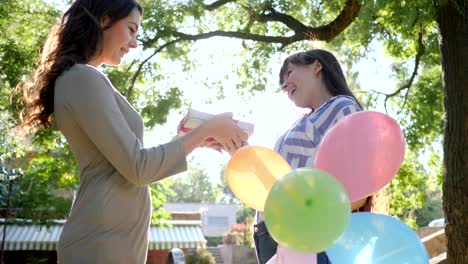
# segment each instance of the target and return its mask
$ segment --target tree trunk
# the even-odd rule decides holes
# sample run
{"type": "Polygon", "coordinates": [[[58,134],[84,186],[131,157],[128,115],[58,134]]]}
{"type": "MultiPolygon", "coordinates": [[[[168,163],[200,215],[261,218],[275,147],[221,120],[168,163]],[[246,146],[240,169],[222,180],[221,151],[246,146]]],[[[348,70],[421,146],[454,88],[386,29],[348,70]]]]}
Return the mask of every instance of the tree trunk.
{"type": "Polygon", "coordinates": [[[444,166],[445,170],[443,180],[443,205],[447,224],[445,228],[448,244],[447,255],[448,263],[468,263],[468,146],[467,142],[468,136],[468,2],[464,0],[435,0],[437,12],[437,22],[439,27],[441,56],[442,60],[443,78],[445,89],[446,122],[444,140],[444,166]]]}

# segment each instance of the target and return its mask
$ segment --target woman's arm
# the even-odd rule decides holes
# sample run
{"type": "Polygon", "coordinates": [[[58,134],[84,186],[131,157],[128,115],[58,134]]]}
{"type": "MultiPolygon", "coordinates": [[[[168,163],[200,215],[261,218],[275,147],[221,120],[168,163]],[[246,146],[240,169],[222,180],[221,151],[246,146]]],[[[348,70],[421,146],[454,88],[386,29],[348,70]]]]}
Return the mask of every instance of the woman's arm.
{"type": "Polygon", "coordinates": [[[224,113],[215,116],[202,124],[198,127],[192,130],[181,138],[187,155],[197,147],[201,146],[205,146],[213,144],[222,147],[227,151],[231,153],[243,146],[243,142],[247,142],[248,134],[241,129],[234,121],[232,118],[232,113],[224,113]],[[211,138],[212,142],[207,142],[211,138]]]}
{"type": "MultiPolygon", "coordinates": [[[[84,136],[83,140],[89,140],[99,152],[121,175],[134,184],[140,186],[146,185],[186,170],[186,153],[182,141],[176,140],[150,148],[144,148],[142,143],[130,128],[117,103],[114,88],[109,84],[104,76],[96,70],[86,66],[77,66],[64,74],[62,78],[57,79],[55,95],[57,121],[71,119],[67,124],[75,127],[69,127],[68,133],[78,133],[73,139],[78,140],[84,136]]],[[[98,153],[91,151],[87,154],[90,159],[98,153]]],[[[79,145],[80,142],[73,142],[79,145]]]]}

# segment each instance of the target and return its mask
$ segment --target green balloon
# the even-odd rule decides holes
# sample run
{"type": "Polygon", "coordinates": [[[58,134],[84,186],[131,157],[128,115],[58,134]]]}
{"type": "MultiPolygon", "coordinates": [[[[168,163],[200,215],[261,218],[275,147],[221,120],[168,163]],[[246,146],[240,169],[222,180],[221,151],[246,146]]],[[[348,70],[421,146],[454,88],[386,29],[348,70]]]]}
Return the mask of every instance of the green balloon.
{"type": "Polygon", "coordinates": [[[350,202],[347,194],[343,186],[336,178],[321,170],[308,168],[300,168],[292,171],[281,178],[273,185],[266,199],[264,213],[265,223],[273,239],[283,246],[301,252],[322,252],[330,246],[337,240],[347,227],[350,217],[350,202]]]}

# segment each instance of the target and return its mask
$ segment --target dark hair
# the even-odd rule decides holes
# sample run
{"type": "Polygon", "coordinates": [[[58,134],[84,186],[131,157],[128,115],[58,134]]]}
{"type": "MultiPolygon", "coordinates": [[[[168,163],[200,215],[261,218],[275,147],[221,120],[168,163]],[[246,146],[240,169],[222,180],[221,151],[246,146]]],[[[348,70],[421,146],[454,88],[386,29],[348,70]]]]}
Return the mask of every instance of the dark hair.
{"type": "Polygon", "coordinates": [[[60,25],[53,26],[49,33],[46,41],[41,51],[41,55],[38,61],[37,66],[30,80],[21,83],[17,86],[17,90],[20,94],[20,105],[26,105],[20,113],[21,126],[28,130],[40,127],[48,128],[52,126],[52,115],[54,111],[54,88],[57,77],[76,63],[86,63],[101,54],[103,46],[103,32],[109,28],[116,22],[126,17],[136,8],[142,16],[143,10],[137,0],[75,0],[62,17],[60,25]],[[101,22],[105,16],[110,18],[110,23],[103,28],[101,22]]]}
{"type": "Polygon", "coordinates": [[[284,61],[279,74],[279,82],[281,86],[284,81],[284,76],[288,69],[289,63],[294,64],[304,65],[308,65],[313,64],[317,59],[322,66],[322,72],[323,80],[327,89],[332,96],[345,95],[353,97],[362,109],[362,107],[360,103],[352,92],[349,88],[339,62],[333,54],[327,51],[319,49],[314,49],[306,51],[299,52],[289,56],[284,61]]]}
{"type": "Polygon", "coordinates": [[[367,197],[365,203],[359,208],[358,208],[352,212],[371,212],[383,214],[389,214],[389,205],[388,196],[386,191],[386,187],[383,188],[375,192],[371,195],[367,197]]]}

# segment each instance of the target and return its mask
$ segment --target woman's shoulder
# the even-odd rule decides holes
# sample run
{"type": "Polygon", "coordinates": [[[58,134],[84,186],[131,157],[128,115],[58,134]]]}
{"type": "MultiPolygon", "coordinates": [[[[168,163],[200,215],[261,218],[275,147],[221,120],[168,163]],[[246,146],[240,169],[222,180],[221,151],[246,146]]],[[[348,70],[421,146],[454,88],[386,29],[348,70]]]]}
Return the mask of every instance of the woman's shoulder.
{"type": "Polygon", "coordinates": [[[314,112],[318,114],[322,112],[327,111],[327,109],[339,108],[340,109],[350,106],[359,106],[359,105],[353,97],[345,95],[338,95],[331,98],[314,112]]]}
{"type": "Polygon", "coordinates": [[[358,111],[361,109],[359,105],[353,97],[344,95],[339,95],[331,98],[316,110],[313,114],[308,117],[308,120],[314,122],[318,121],[318,119],[328,119],[332,118],[338,114],[342,111],[344,111],[349,108],[357,109],[355,110],[358,111]]]}
{"type": "Polygon", "coordinates": [[[62,73],[57,79],[55,85],[55,95],[56,99],[69,100],[75,97],[85,95],[89,96],[93,95],[94,96],[99,93],[107,94],[112,90],[107,87],[112,87],[112,86],[103,73],[92,66],[81,64],[75,64],[67,70],[62,73]]]}
{"type": "Polygon", "coordinates": [[[347,95],[338,95],[333,97],[329,100],[330,104],[335,104],[333,105],[340,104],[349,104],[347,105],[357,104],[356,100],[352,97],[347,95]]]}
{"type": "Polygon", "coordinates": [[[57,81],[67,81],[74,80],[72,81],[87,80],[91,80],[102,79],[106,81],[107,81],[105,75],[95,67],[85,64],[74,64],[73,66],[63,72],[57,79],[57,81]]]}

